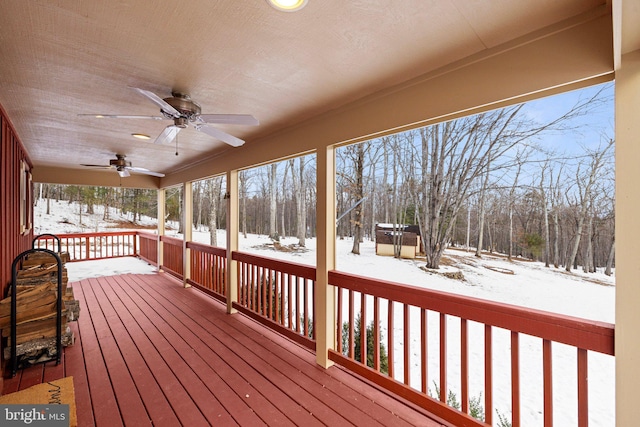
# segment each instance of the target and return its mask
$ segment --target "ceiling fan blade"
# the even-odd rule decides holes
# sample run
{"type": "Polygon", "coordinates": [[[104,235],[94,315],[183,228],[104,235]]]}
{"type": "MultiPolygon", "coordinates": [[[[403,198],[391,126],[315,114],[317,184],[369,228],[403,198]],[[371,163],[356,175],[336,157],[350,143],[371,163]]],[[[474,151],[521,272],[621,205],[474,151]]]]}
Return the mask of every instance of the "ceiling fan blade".
{"type": "Polygon", "coordinates": [[[158,96],[152,92],[148,91],[139,88],[131,87],[135,90],[141,94],[146,97],[160,107],[162,111],[163,111],[174,117],[180,117],[180,112],[173,107],[158,96]]]}
{"type": "Polygon", "coordinates": [[[112,167],[109,165],[104,165],[86,164],[81,164],[81,166],[96,168],[110,169],[112,167]]]}
{"type": "Polygon", "coordinates": [[[241,114],[202,114],[198,116],[200,121],[204,123],[224,124],[241,125],[248,125],[252,126],[259,125],[259,121],[255,117],[251,115],[241,114]]]}
{"type": "Polygon", "coordinates": [[[165,128],[159,136],[158,136],[154,142],[156,144],[167,144],[174,140],[178,133],[182,128],[172,125],[165,128]]]}
{"type": "Polygon", "coordinates": [[[131,175],[127,169],[123,169],[121,170],[117,170],[118,173],[121,178],[128,177],[131,175]]]}
{"type": "Polygon", "coordinates": [[[237,147],[242,146],[245,142],[245,141],[229,134],[218,129],[206,126],[207,125],[198,125],[194,126],[196,130],[203,132],[232,146],[237,147]]]}
{"type": "Polygon", "coordinates": [[[151,171],[145,168],[135,167],[128,167],[125,169],[127,169],[132,172],[149,175],[159,177],[164,177],[165,175],[161,173],[151,171]]]}
{"type": "Polygon", "coordinates": [[[159,120],[163,120],[166,118],[159,116],[133,115],[123,115],[101,114],[78,114],[78,116],[83,117],[104,118],[127,119],[148,119],[159,120]]]}

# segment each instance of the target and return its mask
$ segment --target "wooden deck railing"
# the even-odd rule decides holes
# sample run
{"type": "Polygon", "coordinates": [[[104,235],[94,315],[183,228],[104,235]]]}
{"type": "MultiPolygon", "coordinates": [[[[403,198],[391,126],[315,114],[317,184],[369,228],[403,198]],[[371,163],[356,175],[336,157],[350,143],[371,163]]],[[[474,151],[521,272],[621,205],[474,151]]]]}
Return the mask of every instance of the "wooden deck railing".
{"type": "Polygon", "coordinates": [[[286,335],[297,342],[315,350],[315,329],[314,325],[315,315],[314,290],[316,273],[315,267],[289,262],[281,261],[240,252],[233,252],[232,258],[238,262],[238,302],[233,304],[235,308],[286,335]]]}
{"type": "Polygon", "coordinates": [[[457,425],[492,425],[494,406],[493,400],[494,368],[496,362],[504,366],[510,364],[512,427],[521,426],[520,373],[535,367],[521,365],[520,337],[528,336],[541,338],[542,369],[544,402],[539,411],[543,413],[544,425],[551,427],[553,394],[552,347],[557,343],[572,347],[577,360],[577,414],[578,426],[588,426],[588,385],[587,364],[589,351],[614,356],[614,325],[565,316],[467,297],[332,271],[329,275],[329,283],[337,287],[337,330],[339,338],[346,331],[346,347],[338,338],[337,351],[330,351],[330,358],[420,405],[435,414],[457,425]],[[485,422],[480,422],[469,416],[470,347],[472,343],[470,333],[472,329],[476,339],[472,345],[483,344],[484,362],[472,364],[475,371],[483,365],[485,422]],[[452,344],[451,330],[458,331],[460,382],[455,389],[461,390],[460,412],[446,405],[449,390],[447,365],[450,360],[447,344],[452,344]],[[510,335],[510,359],[496,361],[493,351],[493,332],[501,328],[510,335]],[[362,329],[371,322],[372,329],[373,358],[368,351],[366,333],[360,333],[360,354],[354,354],[357,317],[362,329]],[[380,367],[381,344],[385,344],[388,353],[388,373],[382,373],[380,367]],[[429,378],[429,363],[434,357],[440,370],[435,378],[429,378]],[[433,381],[438,385],[439,395],[433,398],[428,395],[428,385],[433,381]],[[437,334],[438,348],[432,350],[427,343],[429,334],[437,334]],[[396,350],[401,350],[402,360],[395,360],[396,350]],[[419,381],[412,381],[412,371],[417,371],[419,381]],[[362,361],[368,357],[372,360],[367,367],[362,361]],[[417,336],[417,345],[410,344],[417,336]],[[386,338],[382,338],[382,330],[386,331],[386,338]]]}
{"type": "MultiPolygon", "coordinates": [[[[136,231],[119,231],[117,232],[79,233],[69,234],[56,234],[60,238],[61,246],[61,251],[69,253],[70,262],[102,259],[131,256],[137,256],[138,250],[138,239],[136,231]]],[[[57,241],[51,236],[44,236],[35,241],[35,247],[48,249],[57,251],[57,241]]]]}
{"type": "Polygon", "coordinates": [[[177,238],[166,236],[160,236],[160,240],[163,245],[163,259],[161,263],[162,269],[182,280],[184,275],[183,254],[183,240],[177,238]]]}
{"type": "Polygon", "coordinates": [[[157,234],[146,233],[142,232],[138,232],[139,240],[139,245],[138,256],[142,259],[153,265],[158,265],[158,244],[159,238],[157,234]]]}
{"type": "Polygon", "coordinates": [[[187,281],[191,285],[195,286],[221,301],[226,302],[227,293],[226,288],[226,276],[227,266],[226,249],[198,243],[194,242],[188,242],[187,246],[191,251],[191,264],[190,268],[191,276],[187,281]]]}
{"type": "MultiPolygon", "coordinates": [[[[553,393],[555,375],[566,367],[553,366],[554,353],[563,355],[571,348],[574,366],[570,368],[576,375],[577,423],[579,427],[589,426],[589,408],[588,363],[590,356],[614,355],[614,325],[581,319],[353,275],[331,270],[328,283],[336,287],[336,351],[330,350],[330,359],[402,396],[455,425],[466,426],[486,426],[495,424],[495,402],[494,387],[500,374],[508,376],[510,408],[500,408],[507,417],[511,408],[511,426],[521,426],[521,374],[533,372],[542,387],[541,404],[533,410],[542,413],[545,427],[553,424],[553,403],[559,396],[553,393]],[[480,375],[485,420],[479,421],[469,416],[472,391],[469,380],[480,375]],[[458,392],[460,411],[446,404],[451,390],[458,392]],[[529,352],[539,354],[538,366],[530,367],[529,352]],[[382,366],[383,350],[388,358],[386,373],[382,366]],[[439,395],[429,388],[432,384],[438,388],[439,395]],[[506,350],[497,347],[505,343],[506,350]]],[[[272,259],[242,252],[233,252],[232,257],[238,264],[238,301],[233,303],[233,308],[315,351],[315,267],[272,259]]],[[[183,241],[176,238],[137,232],[59,234],[63,251],[69,251],[72,261],[136,255],[157,265],[158,241],[163,242],[162,268],[178,278],[183,279],[183,241]]],[[[187,246],[191,251],[191,276],[187,281],[222,301],[226,301],[226,250],[190,241],[187,246]]],[[[50,249],[55,240],[44,238],[36,244],[50,249]]]]}

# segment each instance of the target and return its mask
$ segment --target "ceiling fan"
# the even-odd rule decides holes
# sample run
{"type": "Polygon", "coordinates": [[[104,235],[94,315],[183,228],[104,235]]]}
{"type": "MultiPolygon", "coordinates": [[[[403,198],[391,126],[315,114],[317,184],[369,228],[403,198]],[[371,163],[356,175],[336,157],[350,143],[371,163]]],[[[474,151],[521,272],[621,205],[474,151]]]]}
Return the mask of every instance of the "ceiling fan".
{"type": "Polygon", "coordinates": [[[149,170],[144,168],[136,167],[131,166],[131,162],[125,159],[126,156],[122,154],[116,154],[116,159],[112,159],[109,161],[109,165],[104,165],[82,164],[82,166],[98,168],[111,169],[115,169],[121,177],[129,177],[131,172],[148,175],[159,177],[164,177],[165,175],[161,173],[155,172],[149,170]]]}
{"type": "Polygon", "coordinates": [[[130,87],[134,90],[144,96],[159,107],[162,116],[91,114],[79,114],[79,116],[89,116],[98,118],[143,119],[166,120],[173,120],[173,124],[166,127],[154,142],[158,144],[164,144],[169,143],[175,139],[179,131],[191,124],[195,130],[205,133],[230,145],[236,147],[243,145],[244,141],[234,136],[215,128],[208,126],[209,124],[258,125],[259,121],[251,115],[241,114],[201,114],[201,106],[192,100],[189,95],[176,92],[172,92],[172,96],[163,99],[154,93],[140,88],[130,87]]]}

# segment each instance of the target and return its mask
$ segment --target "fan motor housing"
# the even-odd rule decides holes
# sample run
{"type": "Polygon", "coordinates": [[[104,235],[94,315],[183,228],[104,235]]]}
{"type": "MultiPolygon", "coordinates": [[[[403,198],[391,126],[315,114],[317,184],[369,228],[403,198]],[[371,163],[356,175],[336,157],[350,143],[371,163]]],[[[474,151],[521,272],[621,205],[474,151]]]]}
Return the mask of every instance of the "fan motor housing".
{"type": "Polygon", "coordinates": [[[172,93],[173,97],[166,98],[163,100],[181,113],[182,115],[190,121],[192,121],[199,115],[201,111],[201,107],[196,103],[192,101],[188,95],[177,93],[172,93]]]}

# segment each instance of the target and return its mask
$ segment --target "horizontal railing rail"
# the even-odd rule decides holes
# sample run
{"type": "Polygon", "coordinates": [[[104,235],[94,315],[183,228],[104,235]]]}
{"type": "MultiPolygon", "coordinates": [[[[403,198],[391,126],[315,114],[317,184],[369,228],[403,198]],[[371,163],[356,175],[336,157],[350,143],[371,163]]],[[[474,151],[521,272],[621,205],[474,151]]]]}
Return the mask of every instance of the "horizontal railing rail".
{"type": "Polygon", "coordinates": [[[131,256],[137,256],[138,250],[138,239],[136,231],[118,231],[113,232],[76,233],[70,234],[58,234],[54,236],[44,235],[33,243],[35,247],[57,251],[57,245],[56,236],[60,239],[60,251],[69,253],[69,262],[93,260],[131,256]]]}
{"type": "Polygon", "coordinates": [[[530,366],[522,367],[521,336],[540,337],[543,392],[543,404],[539,410],[543,415],[545,426],[551,426],[553,417],[553,390],[552,349],[557,343],[573,347],[577,365],[574,369],[577,374],[577,418],[579,426],[588,426],[588,351],[614,356],[614,324],[587,320],[410,286],[333,271],[329,274],[329,283],[337,287],[336,330],[338,334],[336,351],[330,351],[330,359],[355,371],[424,407],[435,414],[457,425],[492,425],[494,406],[494,331],[504,329],[509,335],[508,343],[510,355],[506,363],[510,363],[512,427],[520,426],[521,403],[520,374],[530,366]],[[470,364],[471,329],[484,335],[479,341],[483,344],[484,420],[478,421],[470,416],[469,364],[470,364]],[[459,411],[447,406],[450,389],[448,382],[450,355],[448,345],[454,343],[450,338],[452,328],[457,331],[456,348],[459,344],[459,384],[454,384],[461,392],[459,411]],[[433,332],[437,337],[436,352],[430,350],[428,337],[433,332]],[[434,358],[438,371],[433,380],[430,376],[429,364],[434,358]],[[431,380],[437,385],[437,396],[430,397],[428,388],[431,380]],[[385,373],[381,367],[381,353],[387,355],[388,361],[385,373]],[[402,354],[401,360],[396,360],[397,351],[402,354]],[[386,340],[381,336],[384,329],[387,334],[386,340]],[[418,380],[411,374],[416,371],[418,380]]]}
{"type": "Polygon", "coordinates": [[[315,267],[289,262],[282,261],[240,252],[233,252],[232,259],[237,261],[238,277],[238,302],[233,304],[234,308],[273,328],[299,343],[315,350],[315,301],[314,294],[316,271],[315,267]]]}
{"type": "Polygon", "coordinates": [[[187,247],[191,252],[190,277],[187,282],[221,301],[226,302],[227,292],[226,286],[227,256],[226,249],[194,242],[188,242],[187,247]]]}

